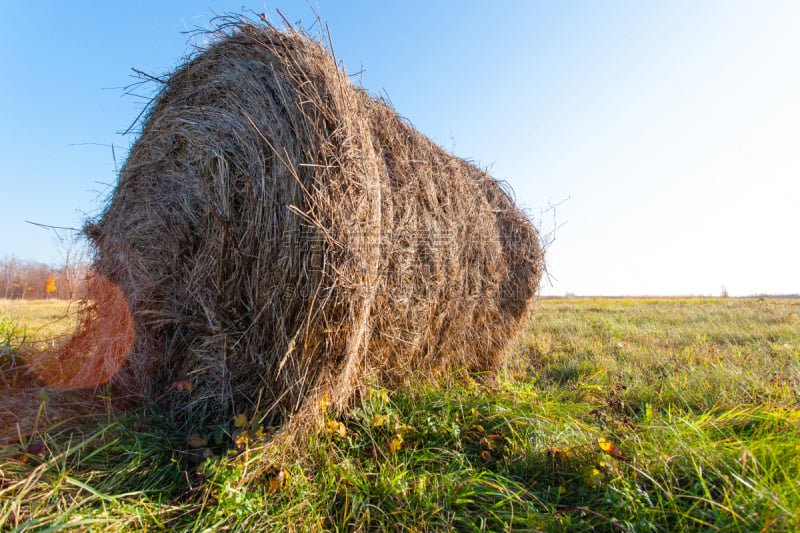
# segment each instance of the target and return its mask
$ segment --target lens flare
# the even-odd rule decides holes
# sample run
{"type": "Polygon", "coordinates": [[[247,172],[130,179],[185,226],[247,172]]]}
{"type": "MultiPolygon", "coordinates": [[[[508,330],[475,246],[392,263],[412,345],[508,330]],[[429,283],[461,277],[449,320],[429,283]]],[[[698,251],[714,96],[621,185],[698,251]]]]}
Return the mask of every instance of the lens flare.
{"type": "Polygon", "coordinates": [[[121,367],[129,355],[135,339],[135,332],[130,308],[122,291],[115,283],[99,275],[93,275],[89,280],[89,298],[84,306],[78,311],[78,326],[76,332],[62,344],[53,350],[30,358],[29,363],[33,372],[49,386],[64,389],[80,389],[97,387],[108,382],[121,367]]]}

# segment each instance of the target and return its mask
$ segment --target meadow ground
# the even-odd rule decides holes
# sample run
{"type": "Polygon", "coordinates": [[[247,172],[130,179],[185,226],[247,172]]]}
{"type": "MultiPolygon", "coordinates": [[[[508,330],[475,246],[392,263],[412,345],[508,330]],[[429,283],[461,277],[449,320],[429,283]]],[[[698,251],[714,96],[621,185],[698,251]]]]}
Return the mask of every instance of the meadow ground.
{"type": "MultiPolygon", "coordinates": [[[[0,298],[0,335],[8,331],[12,324],[16,324],[20,328],[24,328],[29,338],[43,339],[53,339],[72,331],[75,321],[70,319],[69,311],[75,307],[69,301],[56,299],[42,300],[13,300],[0,298]]],[[[4,340],[4,337],[0,336],[0,341],[4,340]]]]}
{"type": "MultiPolygon", "coordinates": [[[[299,450],[264,443],[271,430],[244,416],[215,427],[199,428],[194,435],[177,434],[160,415],[143,407],[127,412],[109,412],[75,424],[50,419],[47,394],[41,396],[39,433],[0,449],[0,530],[240,530],[284,531],[798,531],[800,522],[800,301],[764,299],[586,299],[541,301],[516,346],[509,367],[496,380],[441,378],[436,384],[424,379],[393,392],[375,388],[346,415],[335,416],[319,406],[324,422],[299,450]]],[[[0,300],[0,358],[14,357],[24,329],[27,341],[51,334],[39,328],[53,319],[41,304],[19,305],[0,300]]]]}

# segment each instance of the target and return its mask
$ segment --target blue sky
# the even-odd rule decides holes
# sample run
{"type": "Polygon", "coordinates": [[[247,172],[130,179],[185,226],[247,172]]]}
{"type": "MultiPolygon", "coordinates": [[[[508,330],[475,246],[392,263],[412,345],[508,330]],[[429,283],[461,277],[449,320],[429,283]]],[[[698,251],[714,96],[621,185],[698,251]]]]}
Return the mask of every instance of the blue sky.
{"type": "MultiPolygon", "coordinates": [[[[350,74],[365,69],[361,82],[372,94],[387,93],[399,113],[445,148],[484,167],[513,186],[518,200],[548,232],[559,226],[548,249],[549,278],[544,294],[718,294],[724,284],[732,295],[800,292],[798,232],[800,217],[800,2],[719,0],[520,2],[377,2],[310,1],[331,28],[334,50],[350,74]]],[[[193,41],[182,31],[208,25],[213,13],[240,11],[243,2],[46,2],[5,4],[6,27],[0,36],[0,162],[0,255],[58,262],[53,234],[24,221],[79,227],[84,216],[97,214],[116,177],[112,143],[120,166],[134,137],[120,135],[139,114],[145,100],[122,94],[134,67],[155,75],[170,71],[190,49],[193,41]]],[[[277,7],[290,20],[312,24],[316,18],[308,2],[244,3],[278,23],[277,7]]]]}

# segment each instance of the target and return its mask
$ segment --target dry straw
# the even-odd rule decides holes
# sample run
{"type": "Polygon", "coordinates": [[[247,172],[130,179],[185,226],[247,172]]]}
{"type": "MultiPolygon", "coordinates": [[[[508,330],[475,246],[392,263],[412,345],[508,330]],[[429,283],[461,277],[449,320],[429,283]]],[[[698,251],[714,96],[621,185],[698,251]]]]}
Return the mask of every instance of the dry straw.
{"type": "Polygon", "coordinates": [[[236,413],[260,411],[266,424],[284,424],[288,416],[311,412],[324,395],[340,410],[370,382],[392,387],[416,376],[457,369],[474,373],[499,368],[537,290],[544,264],[537,232],[499,182],[471,164],[449,154],[404,122],[389,105],[353,85],[321,44],[295,29],[284,30],[236,18],[220,25],[213,43],[169,75],[146,115],[143,130],[132,149],[107,208],[86,230],[95,250],[94,271],[118,285],[126,297],[135,325],[135,341],[129,358],[111,385],[156,399],[180,420],[196,423],[229,421],[236,413]]]}

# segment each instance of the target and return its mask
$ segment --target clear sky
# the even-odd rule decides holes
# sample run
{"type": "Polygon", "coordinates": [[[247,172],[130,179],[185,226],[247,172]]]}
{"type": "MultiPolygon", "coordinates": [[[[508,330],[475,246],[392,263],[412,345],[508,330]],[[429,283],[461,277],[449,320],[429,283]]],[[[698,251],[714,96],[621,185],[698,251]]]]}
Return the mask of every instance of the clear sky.
{"type": "Polygon", "coordinates": [[[78,227],[85,216],[97,214],[117,172],[135,137],[120,135],[139,114],[146,100],[122,92],[133,80],[131,66],[158,76],[174,68],[194,43],[183,31],[208,25],[212,16],[248,7],[279,23],[276,7],[291,21],[315,22],[314,8],[328,21],[336,54],[351,74],[365,68],[361,82],[372,94],[387,93],[399,113],[443,147],[482,166],[514,187],[518,202],[551,234],[547,260],[550,278],[543,288],[544,294],[718,294],[724,284],[731,295],[800,292],[800,2],[793,0],[690,0],[459,2],[278,1],[273,3],[212,1],[92,2],[4,2],[5,27],[0,35],[0,256],[58,262],[53,234],[24,221],[78,227]]]}

